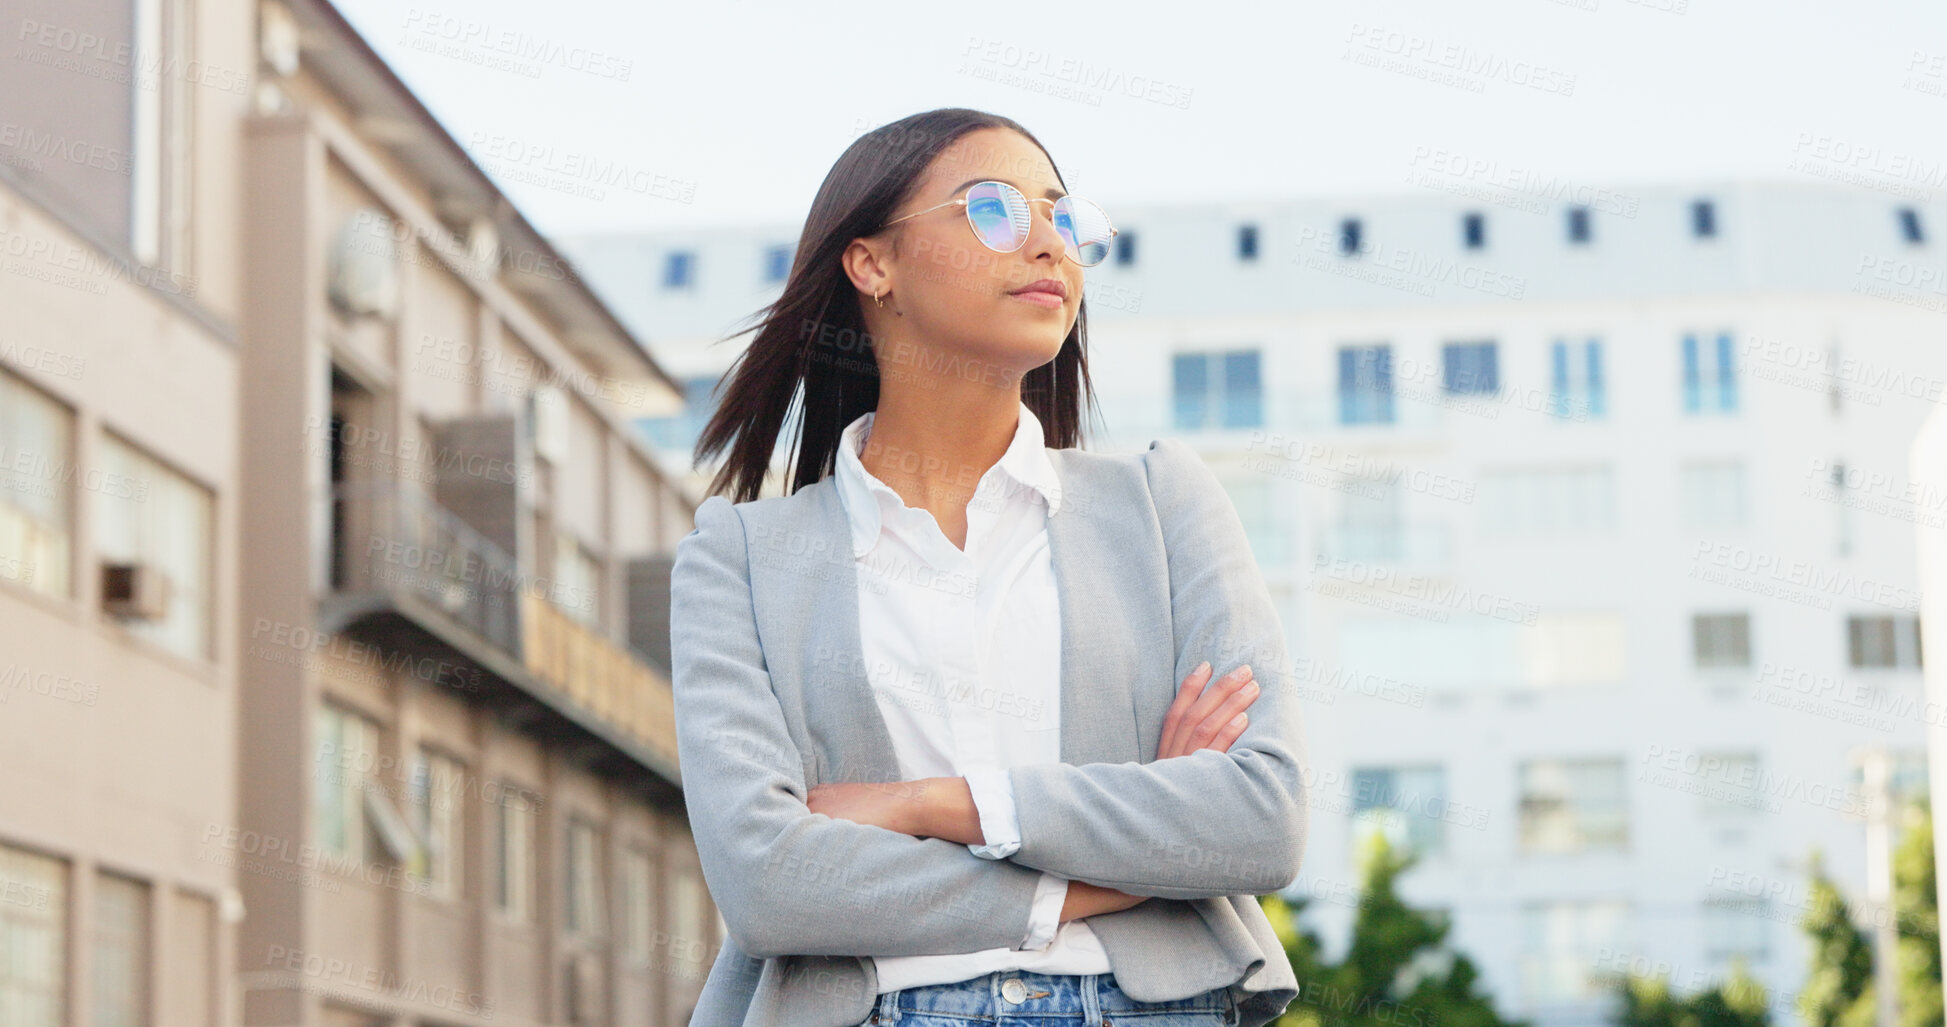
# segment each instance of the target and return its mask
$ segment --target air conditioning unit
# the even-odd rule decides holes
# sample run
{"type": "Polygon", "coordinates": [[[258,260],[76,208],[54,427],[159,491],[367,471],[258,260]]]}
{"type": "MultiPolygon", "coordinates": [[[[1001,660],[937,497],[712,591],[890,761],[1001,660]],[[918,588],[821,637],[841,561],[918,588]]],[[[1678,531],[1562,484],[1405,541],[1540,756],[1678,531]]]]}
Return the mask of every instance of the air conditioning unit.
{"type": "Polygon", "coordinates": [[[168,580],[159,568],[151,564],[136,562],[104,562],[102,581],[103,607],[106,612],[121,618],[157,622],[167,615],[170,593],[168,580]]]}
{"type": "Polygon", "coordinates": [[[569,431],[567,397],[557,386],[539,386],[531,394],[532,431],[535,454],[557,465],[563,463],[567,456],[569,431]]]}

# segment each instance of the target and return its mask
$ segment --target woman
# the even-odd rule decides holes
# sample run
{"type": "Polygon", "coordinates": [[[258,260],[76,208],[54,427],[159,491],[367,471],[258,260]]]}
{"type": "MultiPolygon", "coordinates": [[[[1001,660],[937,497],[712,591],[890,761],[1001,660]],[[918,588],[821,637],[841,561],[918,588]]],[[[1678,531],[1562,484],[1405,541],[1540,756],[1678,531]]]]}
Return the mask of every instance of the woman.
{"type": "Polygon", "coordinates": [[[1086,365],[1082,270],[1106,256],[1115,230],[1099,207],[1070,195],[1046,150],[1014,121],[973,110],[942,108],[865,134],[838,161],[815,197],[785,289],[727,376],[720,408],[699,439],[697,461],[731,450],[672,568],[672,673],[684,791],[705,879],[729,930],[697,1005],[694,1024],[935,1027],[985,1018],[1011,1024],[1263,1025],[1298,994],[1290,965],[1255,898],[1295,879],[1306,835],[1300,731],[1281,629],[1236,514],[1212,472],[1181,442],[1162,439],[1141,455],[1107,456],[1078,449],[1086,365]],[[800,433],[787,495],[757,499],[793,406],[800,433]]]}

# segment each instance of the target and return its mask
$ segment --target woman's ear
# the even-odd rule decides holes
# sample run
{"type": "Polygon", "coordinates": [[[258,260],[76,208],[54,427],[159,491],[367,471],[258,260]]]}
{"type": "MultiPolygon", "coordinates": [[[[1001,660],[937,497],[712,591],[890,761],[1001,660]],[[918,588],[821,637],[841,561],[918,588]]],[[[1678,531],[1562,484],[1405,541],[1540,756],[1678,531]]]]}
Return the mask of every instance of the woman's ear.
{"type": "Polygon", "coordinates": [[[840,259],[847,276],[858,290],[867,295],[885,295],[891,291],[891,275],[883,252],[885,244],[877,240],[861,238],[852,241],[843,252],[840,259]]]}

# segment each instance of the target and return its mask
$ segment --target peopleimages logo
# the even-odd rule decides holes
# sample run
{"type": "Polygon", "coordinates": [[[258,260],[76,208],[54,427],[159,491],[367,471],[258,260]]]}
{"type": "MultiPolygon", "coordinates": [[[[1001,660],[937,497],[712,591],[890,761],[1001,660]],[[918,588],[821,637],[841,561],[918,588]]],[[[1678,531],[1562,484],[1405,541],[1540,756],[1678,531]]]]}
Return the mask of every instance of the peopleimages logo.
{"type": "Polygon", "coordinates": [[[1804,560],[1782,558],[1776,554],[1757,551],[1736,544],[1700,539],[1693,554],[1692,577],[1737,585],[1731,574],[1768,579],[1776,584],[1824,594],[1812,597],[1822,609],[1830,604],[1830,595],[1915,612],[1920,609],[1920,592],[1855,574],[1849,571],[1834,571],[1816,566],[1804,560]]]}

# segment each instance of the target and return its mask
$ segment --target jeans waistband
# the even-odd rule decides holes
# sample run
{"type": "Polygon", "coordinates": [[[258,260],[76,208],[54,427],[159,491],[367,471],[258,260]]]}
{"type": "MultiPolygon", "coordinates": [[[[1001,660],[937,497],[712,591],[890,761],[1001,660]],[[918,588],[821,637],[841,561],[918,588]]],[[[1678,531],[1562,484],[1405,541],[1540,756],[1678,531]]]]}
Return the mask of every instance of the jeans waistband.
{"type": "Polygon", "coordinates": [[[1021,970],[1002,970],[961,981],[893,990],[880,994],[876,1010],[880,1021],[894,1022],[901,1011],[942,1014],[1002,1021],[1013,1016],[1040,1016],[1081,1013],[1085,1023],[1099,1023],[1104,1014],[1140,1012],[1232,1012],[1236,1002],[1228,987],[1181,999],[1147,1003],[1133,998],[1121,989],[1113,973],[1087,974],[1050,974],[1021,970]]]}

